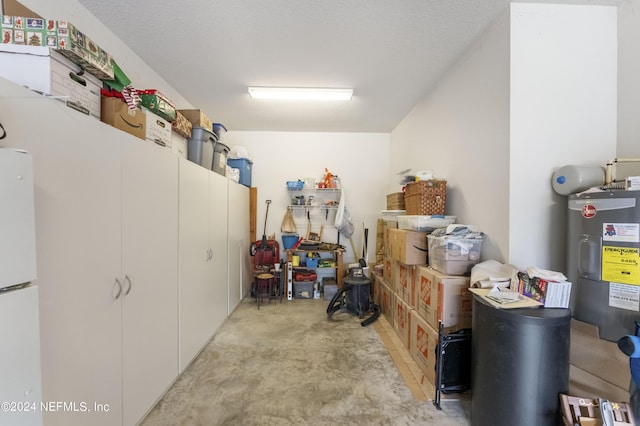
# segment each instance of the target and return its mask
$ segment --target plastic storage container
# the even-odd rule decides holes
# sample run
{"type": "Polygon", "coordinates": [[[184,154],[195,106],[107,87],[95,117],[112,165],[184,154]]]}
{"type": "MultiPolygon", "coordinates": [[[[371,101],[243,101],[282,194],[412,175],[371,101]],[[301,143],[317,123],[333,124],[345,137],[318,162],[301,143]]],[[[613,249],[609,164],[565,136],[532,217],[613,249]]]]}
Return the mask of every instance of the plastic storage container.
{"type": "Polygon", "coordinates": [[[213,131],[216,136],[217,136],[219,141],[224,142],[225,138],[225,135],[227,131],[226,127],[223,124],[219,123],[213,123],[212,126],[213,131]]]}
{"type": "Polygon", "coordinates": [[[437,237],[428,234],[428,256],[429,266],[441,273],[449,275],[469,275],[473,266],[479,262],[480,258],[483,238],[459,238],[447,236],[437,237]]]}
{"type": "Polygon", "coordinates": [[[230,150],[228,146],[219,141],[214,145],[213,162],[212,160],[211,170],[223,176],[226,176],[227,157],[230,150]]]}
{"type": "Polygon", "coordinates": [[[299,282],[293,281],[294,297],[297,299],[313,299],[314,287],[314,281],[309,281],[299,282]]]}
{"type": "Polygon", "coordinates": [[[323,286],[324,290],[324,298],[325,300],[330,301],[338,291],[338,286],[333,284],[326,284],[323,286]]]}
{"type": "Polygon", "coordinates": [[[251,187],[252,175],[252,164],[253,164],[250,160],[242,158],[244,159],[227,159],[227,163],[230,167],[238,169],[240,173],[239,183],[247,187],[251,187]]]}
{"type": "Polygon", "coordinates": [[[299,235],[297,234],[292,234],[286,235],[288,234],[283,234],[282,236],[283,246],[285,250],[291,249],[298,241],[299,239],[299,235]]]}
{"type": "Polygon", "coordinates": [[[406,214],[406,210],[383,210],[381,211],[382,219],[385,221],[392,221],[397,222],[400,215],[404,215],[406,214]]]}
{"type": "Polygon", "coordinates": [[[399,215],[397,218],[399,229],[405,229],[423,232],[431,232],[435,229],[445,227],[456,222],[456,216],[433,215],[399,215]]]}
{"type": "Polygon", "coordinates": [[[198,164],[210,170],[212,165],[214,154],[214,145],[217,144],[217,138],[211,131],[203,127],[193,125],[192,130],[191,138],[188,139],[187,156],[188,160],[198,164]]]}

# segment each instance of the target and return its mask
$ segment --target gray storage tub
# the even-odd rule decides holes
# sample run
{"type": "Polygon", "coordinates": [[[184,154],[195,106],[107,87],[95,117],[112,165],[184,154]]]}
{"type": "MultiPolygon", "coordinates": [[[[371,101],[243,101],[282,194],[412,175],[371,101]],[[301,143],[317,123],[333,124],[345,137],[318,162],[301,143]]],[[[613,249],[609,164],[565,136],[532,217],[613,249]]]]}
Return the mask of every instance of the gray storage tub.
{"type": "Polygon", "coordinates": [[[210,130],[204,127],[197,126],[193,126],[191,138],[188,139],[187,158],[191,161],[200,165],[212,171],[212,167],[214,159],[214,145],[217,145],[218,140],[215,134],[210,130]]]}
{"type": "Polygon", "coordinates": [[[224,176],[226,176],[227,157],[230,150],[228,146],[221,142],[216,139],[216,143],[214,144],[213,161],[211,166],[211,170],[224,176]]]}

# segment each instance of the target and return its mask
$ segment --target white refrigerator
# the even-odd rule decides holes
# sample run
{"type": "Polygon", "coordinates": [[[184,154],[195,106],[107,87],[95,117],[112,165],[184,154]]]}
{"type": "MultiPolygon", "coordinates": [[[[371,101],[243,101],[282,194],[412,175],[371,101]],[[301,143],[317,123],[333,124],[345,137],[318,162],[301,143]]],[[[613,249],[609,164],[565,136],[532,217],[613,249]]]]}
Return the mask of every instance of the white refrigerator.
{"type": "Polygon", "coordinates": [[[33,160],[31,155],[24,151],[0,147],[0,334],[2,341],[0,348],[0,424],[19,426],[42,426],[42,398],[40,354],[38,287],[31,283],[36,277],[35,214],[34,204],[33,160]]]}

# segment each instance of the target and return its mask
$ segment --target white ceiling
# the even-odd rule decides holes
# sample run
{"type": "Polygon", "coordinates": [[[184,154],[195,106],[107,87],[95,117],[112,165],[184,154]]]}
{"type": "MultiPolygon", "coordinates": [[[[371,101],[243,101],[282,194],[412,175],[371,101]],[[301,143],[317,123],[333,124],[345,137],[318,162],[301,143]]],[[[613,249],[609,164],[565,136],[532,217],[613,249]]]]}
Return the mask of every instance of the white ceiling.
{"type": "MultiPolygon", "coordinates": [[[[193,0],[182,2],[171,0],[78,0],[194,106],[203,110],[215,121],[223,123],[230,130],[283,131],[390,132],[496,16],[508,6],[510,0],[193,0]],[[309,104],[250,100],[246,86],[345,87],[354,89],[353,99],[347,103],[309,104]]],[[[584,0],[571,3],[616,4],[615,0],[584,0]]]]}

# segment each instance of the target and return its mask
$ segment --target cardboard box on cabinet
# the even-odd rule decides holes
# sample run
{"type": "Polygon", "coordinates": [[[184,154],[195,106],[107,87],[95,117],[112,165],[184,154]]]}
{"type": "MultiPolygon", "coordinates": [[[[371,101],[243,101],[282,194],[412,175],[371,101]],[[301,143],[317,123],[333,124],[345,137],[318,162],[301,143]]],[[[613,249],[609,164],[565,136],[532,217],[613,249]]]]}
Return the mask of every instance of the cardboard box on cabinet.
{"type": "Polygon", "coordinates": [[[191,137],[192,129],[193,125],[183,114],[176,110],[176,120],[172,124],[172,130],[179,135],[187,139],[191,137]]]}
{"type": "Polygon", "coordinates": [[[213,124],[211,119],[204,114],[203,110],[197,109],[180,109],[176,111],[185,117],[188,121],[192,123],[192,126],[197,126],[205,128],[212,132],[213,130],[213,124]]]}
{"type": "Polygon", "coordinates": [[[409,305],[396,294],[394,300],[394,328],[405,348],[409,349],[411,314],[413,310],[409,305]]]}
{"type": "Polygon", "coordinates": [[[409,352],[412,358],[416,363],[426,378],[430,383],[435,384],[436,347],[438,342],[438,333],[419,315],[417,311],[412,310],[410,314],[409,352]]]}
{"type": "Polygon", "coordinates": [[[403,300],[413,308],[416,305],[415,300],[415,284],[417,265],[406,265],[400,262],[394,260],[394,286],[396,294],[403,300]]]}
{"type": "Polygon", "coordinates": [[[144,107],[142,107],[146,118],[146,126],[145,139],[149,141],[168,148],[171,149],[172,138],[171,137],[172,130],[171,129],[171,124],[166,120],[144,107]]]}
{"type": "Polygon", "coordinates": [[[87,36],[69,22],[42,18],[15,16],[4,14],[0,26],[2,39],[0,44],[10,44],[49,47],[55,49],[74,63],[79,65],[89,73],[102,80],[113,79],[114,71],[111,55],[102,49],[87,36]]]}
{"type": "Polygon", "coordinates": [[[440,322],[445,327],[467,328],[471,327],[472,315],[472,295],[469,291],[470,280],[468,277],[445,275],[429,267],[419,267],[419,277],[416,281],[416,289],[418,293],[417,311],[427,322],[430,326],[437,330],[440,322]]]}
{"type": "MultiPolygon", "coordinates": [[[[68,21],[55,21],[57,36],[57,50],[72,61],[83,67],[88,72],[102,80],[110,80],[114,78],[113,57],[99,46],[90,38],[69,22],[68,21]]],[[[47,20],[49,28],[53,25],[51,20],[47,20]]]]}
{"type": "Polygon", "coordinates": [[[141,139],[145,140],[146,136],[146,117],[143,111],[138,108],[131,110],[125,102],[117,98],[111,97],[101,97],[101,121],[141,139]]]}
{"type": "Polygon", "coordinates": [[[0,44],[0,76],[32,90],[62,100],[68,106],[85,114],[100,118],[100,89],[103,83],[92,75],[82,73],[82,69],[55,50],[47,47],[22,45],[0,44]]]}
{"type": "Polygon", "coordinates": [[[175,132],[171,132],[171,150],[180,157],[187,159],[187,139],[175,132]]]}
{"type": "Polygon", "coordinates": [[[393,259],[408,265],[422,265],[427,263],[427,233],[401,229],[389,229],[389,240],[391,251],[391,256],[393,259]]]}

